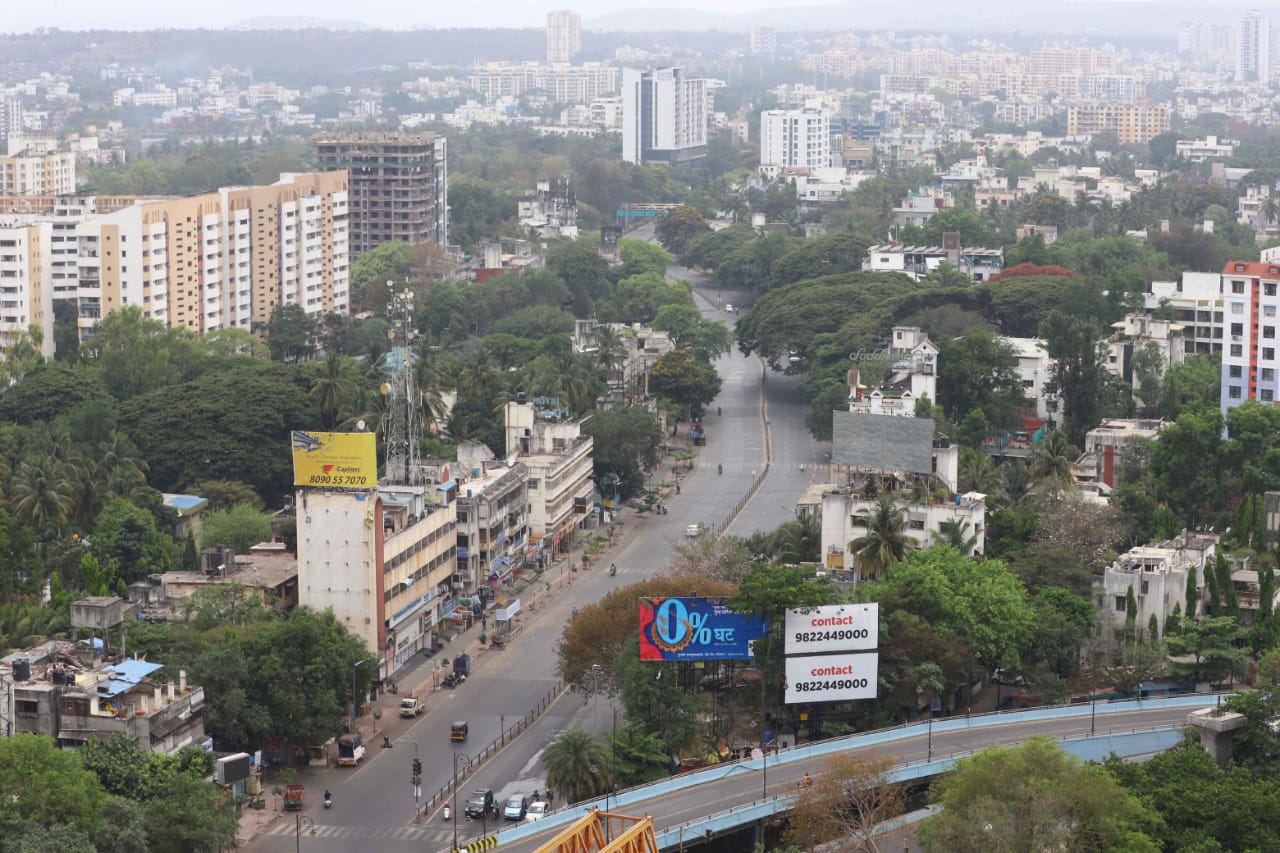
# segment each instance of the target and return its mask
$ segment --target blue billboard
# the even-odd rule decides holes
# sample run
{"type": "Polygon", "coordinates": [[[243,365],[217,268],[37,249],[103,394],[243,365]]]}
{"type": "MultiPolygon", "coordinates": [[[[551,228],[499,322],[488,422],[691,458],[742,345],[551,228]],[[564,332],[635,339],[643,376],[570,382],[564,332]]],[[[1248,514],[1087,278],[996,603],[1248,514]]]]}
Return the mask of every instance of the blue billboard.
{"type": "Polygon", "coordinates": [[[751,642],[765,635],[767,623],[757,615],[737,614],[726,607],[722,598],[672,598],[639,598],[640,632],[640,659],[647,661],[712,660],[751,659],[751,642]]]}

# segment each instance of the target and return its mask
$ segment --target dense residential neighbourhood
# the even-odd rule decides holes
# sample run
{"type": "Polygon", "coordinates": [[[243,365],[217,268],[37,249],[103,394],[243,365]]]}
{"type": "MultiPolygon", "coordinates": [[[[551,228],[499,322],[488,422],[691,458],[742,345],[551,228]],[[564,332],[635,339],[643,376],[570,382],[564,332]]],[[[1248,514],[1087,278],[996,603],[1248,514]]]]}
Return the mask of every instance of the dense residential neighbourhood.
{"type": "Polygon", "coordinates": [[[652,21],[652,10],[537,10],[542,27],[481,4],[471,29],[286,18],[86,31],[45,26],[0,36],[0,852],[552,849],[558,831],[588,851],[629,833],[655,850],[1279,850],[1280,662],[1280,344],[1280,8],[1178,10],[1137,35],[1117,0],[1087,30],[1058,16],[919,26],[913,9],[883,10],[856,28],[805,10],[759,10],[701,22],[702,6],[652,21]]]}

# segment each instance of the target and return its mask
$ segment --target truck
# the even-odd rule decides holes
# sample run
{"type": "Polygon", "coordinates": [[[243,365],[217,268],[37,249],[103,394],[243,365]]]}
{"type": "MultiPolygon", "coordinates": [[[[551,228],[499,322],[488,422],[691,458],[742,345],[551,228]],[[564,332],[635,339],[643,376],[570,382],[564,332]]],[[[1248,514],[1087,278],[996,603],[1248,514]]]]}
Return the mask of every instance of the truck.
{"type": "Polygon", "coordinates": [[[365,755],[365,748],[361,734],[356,733],[341,736],[338,740],[338,754],[337,765],[342,766],[357,766],[365,755]]]}
{"type": "Polygon", "coordinates": [[[399,715],[404,718],[415,718],[421,714],[424,709],[423,704],[419,699],[412,697],[402,699],[399,705],[399,715]]]}
{"type": "Polygon", "coordinates": [[[284,810],[301,810],[303,807],[303,802],[304,786],[300,784],[290,784],[285,786],[284,799],[284,810]]]}
{"type": "Polygon", "coordinates": [[[471,667],[471,657],[467,654],[459,654],[453,660],[452,665],[454,674],[461,676],[469,676],[471,667]]]}

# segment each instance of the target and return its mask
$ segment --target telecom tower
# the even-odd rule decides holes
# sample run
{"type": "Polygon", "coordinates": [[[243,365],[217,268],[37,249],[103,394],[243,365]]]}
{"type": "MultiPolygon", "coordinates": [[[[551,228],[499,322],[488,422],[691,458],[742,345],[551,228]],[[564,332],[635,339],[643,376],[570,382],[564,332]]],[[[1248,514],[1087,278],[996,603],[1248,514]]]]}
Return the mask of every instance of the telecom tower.
{"type": "Polygon", "coordinates": [[[383,358],[382,369],[386,380],[381,387],[387,403],[385,434],[386,463],[383,481],[388,485],[420,485],[423,481],[423,472],[420,463],[420,451],[422,436],[422,414],[420,394],[415,374],[417,357],[412,348],[416,333],[413,327],[413,294],[406,282],[398,286],[390,280],[387,285],[389,293],[388,315],[391,326],[389,334],[391,349],[383,358]]]}

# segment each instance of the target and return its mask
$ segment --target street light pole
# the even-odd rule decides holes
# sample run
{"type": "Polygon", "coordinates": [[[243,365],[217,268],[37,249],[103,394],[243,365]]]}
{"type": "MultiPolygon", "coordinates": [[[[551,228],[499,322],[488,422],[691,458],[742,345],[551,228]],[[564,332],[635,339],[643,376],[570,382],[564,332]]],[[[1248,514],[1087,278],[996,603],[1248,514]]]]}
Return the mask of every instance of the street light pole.
{"type": "Polygon", "coordinates": [[[353,663],[352,668],[351,710],[351,732],[355,733],[355,723],[357,706],[356,687],[356,671],[359,666],[366,662],[367,659],[362,659],[353,663]]]}
{"type": "Polygon", "coordinates": [[[500,714],[500,738],[502,746],[505,746],[505,714],[500,714]]]}
{"type": "Polygon", "coordinates": [[[453,824],[453,850],[458,850],[458,821],[456,804],[458,784],[458,776],[457,772],[458,760],[461,754],[456,752],[453,757],[453,783],[452,798],[453,804],[452,808],[453,824]]]}
{"type": "Polygon", "coordinates": [[[299,813],[296,817],[295,850],[300,852],[300,840],[303,823],[305,822],[314,834],[315,824],[313,819],[299,813]]]}

